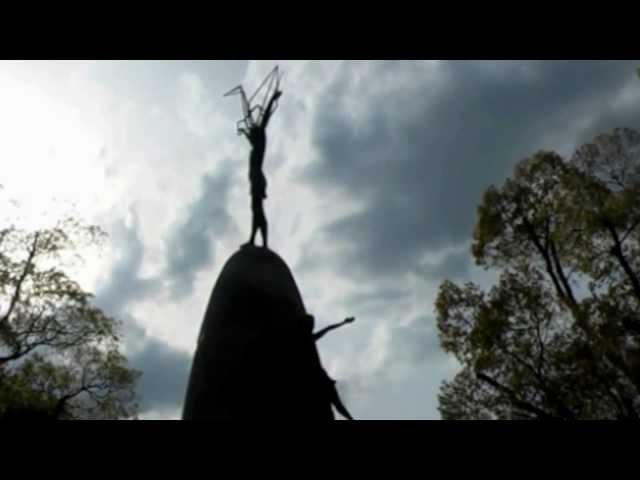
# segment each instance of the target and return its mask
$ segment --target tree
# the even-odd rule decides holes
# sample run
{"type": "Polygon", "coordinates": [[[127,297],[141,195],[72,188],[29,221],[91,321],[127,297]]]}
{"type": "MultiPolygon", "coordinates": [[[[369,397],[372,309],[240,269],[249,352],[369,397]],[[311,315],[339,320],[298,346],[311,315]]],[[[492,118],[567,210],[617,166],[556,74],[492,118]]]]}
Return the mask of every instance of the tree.
{"type": "Polygon", "coordinates": [[[640,134],[630,129],[616,129],[610,134],[598,136],[592,142],[580,147],[568,162],[555,153],[542,151],[518,164],[512,177],[499,189],[492,187],[483,194],[471,249],[477,265],[499,271],[499,281],[487,292],[471,282],[461,287],[447,280],[441,284],[436,306],[439,333],[443,349],[454,354],[464,368],[452,381],[443,383],[439,398],[443,418],[504,418],[567,419],[590,418],[638,419],[640,408],[640,134]]]}
{"type": "Polygon", "coordinates": [[[92,295],[84,291],[65,271],[70,259],[81,259],[77,252],[80,247],[99,244],[105,235],[99,227],[85,225],[73,219],[68,219],[59,223],[53,228],[31,232],[11,227],[0,230],[0,417],[10,417],[22,414],[31,417],[74,419],[132,418],[136,415],[136,398],[134,389],[139,373],[128,368],[126,359],[119,351],[119,323],[91,304],[92,295]]]}

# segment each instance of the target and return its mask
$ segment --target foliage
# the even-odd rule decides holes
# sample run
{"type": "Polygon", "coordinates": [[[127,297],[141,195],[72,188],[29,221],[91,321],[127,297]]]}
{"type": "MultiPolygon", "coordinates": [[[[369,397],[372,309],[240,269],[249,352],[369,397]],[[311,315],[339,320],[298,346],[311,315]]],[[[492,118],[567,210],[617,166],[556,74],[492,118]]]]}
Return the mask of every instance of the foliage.
{"type": "Polygon", "coordinates": [[[488,292],[471,283],[461,286],[448,281],[442,282],[436,304],[439,332],[442,346],[457,357],[464,369],[451,381],[444,384],[439,395],[441,415],[445,418],[514,418],[561,419],[594,418],[637,419],[640,411],[640,134],[630,129],[617,129],[580,147],[569,161],[552,152],[542,151],[520,162],[502,188],[489,187],[481,202],[471,250],[478,266],[499,271],[499,281],[488,292]]]}
{"type": "Polygon", "coordinates": [[[70,257],[79,259],[78,250],[84,246],[100,244],[106,235],[99,227],[83,224],[73,219],[67,219],[48,229],[26,231],[11,226],[0,231],[0,416],[11,416],[14,411],[43,412],[53,418],[130,418],[135,416],[136,408],[134,387],[139,373],[127,367],[126,359],[119,351],[119,323],[105,314],[92,304],[92,295],[86,292],[66,272],[64,267],[70,257]]]}

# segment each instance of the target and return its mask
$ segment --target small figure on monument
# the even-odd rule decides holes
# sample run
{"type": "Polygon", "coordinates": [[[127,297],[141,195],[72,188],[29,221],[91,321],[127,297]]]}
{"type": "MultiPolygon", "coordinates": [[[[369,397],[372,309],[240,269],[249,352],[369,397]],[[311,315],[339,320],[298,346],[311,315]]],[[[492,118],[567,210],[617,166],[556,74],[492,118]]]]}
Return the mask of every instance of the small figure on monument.
{"type": "Polygon", "coordinates": [[[243,109],[245,116],[238,124],[238,133],[244,135],[248,140],[251,146],[251,151],[249,159],[249,172],[252,215],[252,229],[250,239],[245,245],[254,245],[256,233],[259,229],[262,236],[264,248],[268,248],[268,227],[262,201],[267,197],[266,192],[267,183],[262,168],[266,147],[266,129],[269,121],[277,107],[277,101],[283,92],[279,89],[279,75],[277,66],[265,79],[252,96],[248,100],[242,86],[237,87],[229,92],[224,96],[237,93],[241,95],[243,109]],[[252,107],[251,102],[266,85],[266,90],[261,104],[252,107]]]}
{"type": "Polygon", "coordinates": [[[266,147],[266,128],[270,118],[274,111],[274,103],[282,94],[281,90],[276,90],[270,99],[265,112],[259,122],[250,122],[248,130],[244,129],[240,129],[241,133],[248,139],[251,145],[251,151],[249,159],[249,178],[251,186],[252,208],[253,219],[251,236],[248,244],[255,245],[255,236],[258,229],[262,232],[263,245],[266,249],[268,245],[267,237],[268,231],[267,222],[263,207],[263,200],[267,197],[266,192],[267,183],[262,168],[266,147]]]}
{"type": "MultiPolygon", "coordinates": [[[[349,420],[353,420],[353,418],[341,400],[336,387],[336,381],[330,377],[321,365],[319,367],[319,374],[324,385],[327,396],[329,401],[342,416],[349,420]]],[[[342,321],[328,326],[314,333],[313,332],[315,321],[314,317],[309,314],[305,314],[305,319],[310,327],[309,331],[312,331],[312,339],[316,341],[323,337],[328,332],[349,323],[355,322],[355,317],[349,317],[342,321]]]]}
{"type": "Polygon", "coordinates": [[[324,374],[328,393],[330,402],[340,414],[344,417],[349,420],[354,420],[354,419],[349,412],[346,407],[342,402],[336,387],[336,381],[330,378],[324,369],[323,370],[324,374]]]}

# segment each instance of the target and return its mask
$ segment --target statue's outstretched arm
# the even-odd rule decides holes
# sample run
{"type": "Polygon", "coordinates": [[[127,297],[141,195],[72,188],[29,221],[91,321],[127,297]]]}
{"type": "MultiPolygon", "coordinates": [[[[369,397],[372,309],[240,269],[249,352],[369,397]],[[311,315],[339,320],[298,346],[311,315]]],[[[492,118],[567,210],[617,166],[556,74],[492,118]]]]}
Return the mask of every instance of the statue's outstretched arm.
{"type": "Polygon", "coordinates": [[[282,91],[276,90],[268,102],[267,107],[262,120],[261,126],[265,130],[271,117],[275,110],[274,103],[282,94],[282,91]]]}
{"type": "Polygon", "coordinates": [[[316,341],[323,337],[323,336],[330,331],[340,327],[355,320],[355,317],[349,317],[341,322],[336,323],[328,326],[324,328],[313,334],[313,339],[316,341]]]}

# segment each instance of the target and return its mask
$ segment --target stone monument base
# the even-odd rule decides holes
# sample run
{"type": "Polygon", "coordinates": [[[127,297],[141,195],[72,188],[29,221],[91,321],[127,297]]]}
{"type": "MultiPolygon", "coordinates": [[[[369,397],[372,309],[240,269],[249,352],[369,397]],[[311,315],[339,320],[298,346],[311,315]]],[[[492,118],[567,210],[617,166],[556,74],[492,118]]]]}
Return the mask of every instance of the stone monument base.
{"type": "Polygon", "coordinates": [[[317,349],[311,335],[311,325],[304,319],[305,308],[298,288],[288,266],[274,251],[249,245],[243,247],[229,258],[215,283],[203,321],[193,362],[183,412],[183,419],[264,419],[293,418],[315,420],[333,420],[334,416],[328,397],[317,349]]]}

